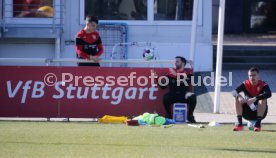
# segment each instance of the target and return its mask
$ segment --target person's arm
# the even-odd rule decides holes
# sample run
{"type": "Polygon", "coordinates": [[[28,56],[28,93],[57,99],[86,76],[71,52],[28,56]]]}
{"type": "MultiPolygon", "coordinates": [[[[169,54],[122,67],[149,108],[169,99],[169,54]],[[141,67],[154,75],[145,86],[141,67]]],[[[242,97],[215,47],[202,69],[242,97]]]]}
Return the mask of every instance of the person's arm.
{"type": "Polygon", "coordinates": [[[84,52],[83,49],[83,40],[82,40],[80,35],[78,34],[77,33],[76,40],[76,47],[77,55],[82,58],[85,59],[90,60],[91,59],[90,55],[84,52]]]}
{"type": "Polygon", "coordinates": [[[192,69],[194,69],[194,62],[191,60],[186,61],[189,63],[192,69]]]}
{"type": "MultiPolygon", "coordinates": [[[[150,73],[155,74],[153,75],[157,77],[156,80],[158,86],[162,89],[166,89],[168,85],[161,85],[159,82],[159,78],[162,77],[167,77],[169,80],[169,76],[167,74],[163,76],[158,76],[158,74],[153,70],[150,71],[152,72],[150,73]]],[[[165,78],[160,81],[162,82],[160,83],[165,84],[166,80],[165,82],[166,79],[165,78]]]]}
{"type": "Polygon", "coordinates": [[[184,74],[180,74],[179,78],[182,80],[185,80],[188,85],[191,85],[191,81],[193,74],[192,74],[182,73],[184,74]]]}
{"type": "Polygon", "coordinates": [[[255,98],[258,100],[262,100],[270,98],[272,95],[271,91],[268,85],[265,85],[262,90],[262,93],[255,98]]]}
{"type": "Polygon", "coordinates": [[[242,92],[245,88],[244,84],[243,83],[240,85],[234,90],[232,92],[233,97],[235,97],[236,98],[241,96],[242,97],[239,93],[242,92]]]}
{"type": "Polygon", "coordinates": [[[99,38],[97,42],[98,52],[96,56],[100,57],[101,56],[102,56],[104,49],[100,35],[99,38]]]}
{"type": "Polygon", "coordinates": [[[245,90],[245,86],[243,82],[241,85],[240,85],[234,90],[232,92],[233,97],[234,97],[240,101],[241,103],[245,103],[248,101],[240,94],[239,93],[245,90]]]}
{"type": "Polygon", "coordinates": [[[170,77],[168,75],[165,75],[161,77],[165,77],[165,78],[162,79],[160,84],[159,81],[158,83],[160,76],[158,79],[157,83],[161,89],[166,89],[168,87],[169,83],[166,84],[167,81],[165,80],[168,80],[170,83],[170,77]],[[166,78],[168,79],[164,79],[166,78]]]}

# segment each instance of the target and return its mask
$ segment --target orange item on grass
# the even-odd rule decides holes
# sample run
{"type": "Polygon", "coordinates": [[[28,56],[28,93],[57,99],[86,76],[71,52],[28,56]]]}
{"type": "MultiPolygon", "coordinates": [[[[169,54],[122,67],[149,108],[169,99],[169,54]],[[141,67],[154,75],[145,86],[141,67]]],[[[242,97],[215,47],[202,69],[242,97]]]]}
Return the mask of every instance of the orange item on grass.
{"type": "Polygon", "coordinates": [[[100,123],[125,123],[126,122],[128,118],[124,116],[119,116],[121,117],[115,116],[106,115],[100,119],[99,120],[100,123]]]}

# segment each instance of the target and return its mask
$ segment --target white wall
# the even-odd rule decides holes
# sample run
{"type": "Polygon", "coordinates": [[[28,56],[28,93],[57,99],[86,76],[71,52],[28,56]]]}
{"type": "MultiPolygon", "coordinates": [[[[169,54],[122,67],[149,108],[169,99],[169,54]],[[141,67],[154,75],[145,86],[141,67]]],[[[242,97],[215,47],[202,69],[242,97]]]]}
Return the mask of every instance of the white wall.
{"type": "MultiPolygon", "coordinates": [[[[54,40],[48,39],[0,39],[0,58],[53,58],[55,54],[55,49],[54,40]]],[[[37,63],[0,63],[0,65],[46,65],[43,63],[39,64],[37,63]]]]}
{"type": "MultiPolygon", "coordinates": [[[[137,41],[148,41],[166,43],[182,43],[182,46],[165,46],[159,45],[158,48],[161,59],[173,59],[177,55],[181,55],[189,58],[189,54],[191,34],[191,25],[128,25],[128,42],[137,41]]],[[[197,37],[196,62],[196,71],[212,71],[212,44],[211,40],[212,14],[212,0],[203,0],[202,23],[198,28],[197,37]]],[[[38,44],[26,43],[27,39],[17,39],[17,43],[15,43],[11,40],[3,39],[0,42],[0,57],[54,57],[55,46],[54,45],[54,40],[51,42],[41,39],[37,39],[38,44]],[[8,52],[14,52],[12,53],[6,53],[8,52]]],[[[79,1],[73,0],[65,0],[65,19],[64,34],[62,35],[61,48],[62,50],[61,57],[66,58],[76,58],[75,51],[74,42],[69,42],[75,40],[75,34],[84,26],[80,24],[80,10],[79,12],[80,5],[79,1]]],[[[129,48],[128,57],[132,59],[137,58],[141,59],[142,53],[141,48],[129,48]]],[[[73,63],[68,63],[64,65],[77,65],[73,63]]],[[[161,66],[169,66],[167,65],[158,65],[161,66]]]]}

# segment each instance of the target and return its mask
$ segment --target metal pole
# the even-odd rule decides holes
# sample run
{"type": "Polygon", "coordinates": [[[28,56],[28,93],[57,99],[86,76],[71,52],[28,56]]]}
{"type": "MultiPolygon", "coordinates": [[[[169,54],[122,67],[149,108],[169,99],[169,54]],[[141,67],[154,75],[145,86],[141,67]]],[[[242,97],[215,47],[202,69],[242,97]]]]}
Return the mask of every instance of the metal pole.
{"type": "MultiPolygon", "coordinates": [[[[0,11],[0,39],[2,36],[2,32],[3,18],[2,20],[3,16],[2,15],[2,11],[0,11]]],[[[2,0],[0,0],[0,7],[1,9],[5,7],[2,7],[2,3],[3,5],[2,0]]]]}
{"type": "Polygon", "coordinates": [[[3,32],[7,32],[6,27],[6,1],[4,0],[3,1],[2,6],[3,4],[3,10],[2,15],[3,13],[2,19],[3,17],[2,22],[3,32]]]}
{"type": "MultiPolygon", "coordinates": [[[[55,59],[60,59],[61,57],[61,40],[60,36],[62,35],[59,35],[55,40],[55,59]]],[[[57,62],[56,66],[60,66],[59,62],[58,64],[57,62]]]]}
{"type": "Polygon", "coordinates": [[[196,42],[197,25],[198,11],[198,1],[200,0],[194,0],[193,9],[192,27],[191,39],[190,54],[190,60],[194,62],[195,58],[196,42]]]}
{"type": "Polygon", "coordinates": [[[55,33],[56,31],[56,20],[57,16],[56,18],[57,13],[56,15],[57,9],[57,8],[56,4],[57,6],[56,2],[58,1],[54,0],[53,1],[53,8],[54,10],[52,19],[53,19],[52,23],[53,21],[52,26],[52,32],[55,33]]]}
{"type": "Polygon", "coordinates": [[[216,71],[216,78],[214,100],[214,113],[219,113],[220,109],[220,99],[221,85],[220,79],[221,81],[222,66],[223,48],[224,27],[225,13],[225,0],[220,0],[219,14],[219,18],[218,35],[217,50],[217,54],[216,71]]]}

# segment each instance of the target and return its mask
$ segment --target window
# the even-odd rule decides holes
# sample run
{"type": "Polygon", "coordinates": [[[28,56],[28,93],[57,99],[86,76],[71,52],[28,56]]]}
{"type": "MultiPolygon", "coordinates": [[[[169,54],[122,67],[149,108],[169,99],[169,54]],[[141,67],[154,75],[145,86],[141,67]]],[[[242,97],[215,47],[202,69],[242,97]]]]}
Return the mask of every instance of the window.
{"type": "MultiPolygon", "coordinates": [[[[94,15],[98,17],[101,22],[121,22],[126,23],[129,25],[192,25],[193,1],[195,0],[80,0],[80,24],[84,24],[85,22],[84,20],[86,15],[94,15]]],[[[198,13],[198,25],[202,25],[203,20],[202,19],[203,4],[203,0],[199,0],[198,13]]]]}
{"type": "Polygon", "coordinates": [[[154,19],[157,20],[192,20],[193,6],[193,0],[154,0],[154,19]]]}
{"type": "Polygon", "coordinates": [[[21,18],[25,18],[29,17],[34,18],[49,18],[53,17],[53,0],[13,0],[13,17],[21,18]]]}
{"type": "Polygon", "coordinates": [[[99,19],[104,20],[147,20],[147,1],[149,0],[85,0],[85,15],[94,15],[98,17],[99,19]]]}
{"type": "Polygon", "coordinates": [[[250,24],[250,28],[253,29],[271,29],[276,27],[276,2],[274,1],[254,1],[256,2],[251,2],[251,7],[250,24]]]}
{"type": "Polygon", "coordinates": [[[61,4],[61,0],[5,0],[3,4],[4,4],[3,19],[5,24],[10,25],[16,25],[20,24],[27,25],[59,25],[61,24],[63,19],[62,15],[63,11],[63,4],[61,4]]]}

